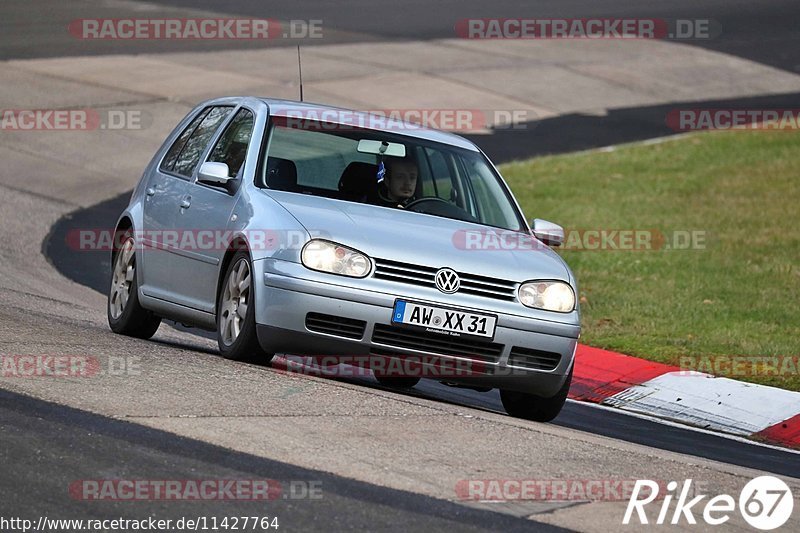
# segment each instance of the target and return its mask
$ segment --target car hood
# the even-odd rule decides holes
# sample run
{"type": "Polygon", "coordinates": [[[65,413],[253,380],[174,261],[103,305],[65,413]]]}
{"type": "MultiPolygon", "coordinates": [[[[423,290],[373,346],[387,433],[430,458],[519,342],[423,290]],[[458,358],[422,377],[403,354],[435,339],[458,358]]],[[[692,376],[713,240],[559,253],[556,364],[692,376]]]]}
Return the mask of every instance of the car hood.
{"type": "Polygon", "coordinates": [[[279,191],[265,191],[293,215],[313,237],[324,238],[356,249],[375,259],[384,259],[437,268],[448,267],[460,272],[519,282],[531,279],[554,279],[570,282],[569,271],[560,256],[529,234],[509,231],[471,223],[402,210],[279,191]]]}

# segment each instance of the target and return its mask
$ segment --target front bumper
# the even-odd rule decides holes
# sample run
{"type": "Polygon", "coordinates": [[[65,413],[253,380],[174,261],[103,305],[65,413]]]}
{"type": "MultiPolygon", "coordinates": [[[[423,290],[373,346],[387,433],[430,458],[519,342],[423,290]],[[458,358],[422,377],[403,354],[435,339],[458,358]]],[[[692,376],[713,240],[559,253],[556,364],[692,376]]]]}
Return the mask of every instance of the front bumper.
{"type": "MultiPolygon", "coordinates": [[[[437,291],[388,283],[381,292],[356,287],[360,280],[312,272],[295,263],[266,259],[254,261],[254,284],[256,291],[256,320],[259,343],[268,352],[307,355],[363,356],[392,354],[396,356],[435,356],[445,362],[476,362],[475,357],[422,346],[401,346],[376,332],[376,328],[385,333],[388,327],[403,332],[410,331],[392,326],[391,319],[395,298],[402,298],[449,306],[459,306],[437,291]],[[312,330],[307,327],[306,318],[309,312],[365,322],[363,334],[355,338],[312,330]]],[[[548,321],[472,307],[475,311],[495,313],[498,317],[495,335],[490,347],[497,355],[480,360],[479,372],[449,374],[441,376],[436,371],[422,375],[469,386],[515,390],[548,397],[558,393],[572,366],[580,328],[578,324],[548,321]],[[546,369],[534,369],[512,364],[510,358],[514,347],[558,355],[552,361],[558,361],[546,369]]]]}

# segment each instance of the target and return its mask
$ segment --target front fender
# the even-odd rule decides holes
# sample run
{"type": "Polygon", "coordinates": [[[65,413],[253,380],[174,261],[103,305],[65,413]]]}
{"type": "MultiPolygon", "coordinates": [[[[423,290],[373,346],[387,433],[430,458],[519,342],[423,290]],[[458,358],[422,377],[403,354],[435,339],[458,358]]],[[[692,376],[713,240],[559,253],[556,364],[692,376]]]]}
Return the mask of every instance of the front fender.
{"type": "Polygon", "coordinates": [[[248,187],[234,209],[235,221],[231,221],[229,225],[233,239],[238,239],[246,243],[253,261],[270,258],[300,263],[300,252],[303,246],[311,237],[306,228],[279,203],[269,195],[254,187],[248,187]]]}

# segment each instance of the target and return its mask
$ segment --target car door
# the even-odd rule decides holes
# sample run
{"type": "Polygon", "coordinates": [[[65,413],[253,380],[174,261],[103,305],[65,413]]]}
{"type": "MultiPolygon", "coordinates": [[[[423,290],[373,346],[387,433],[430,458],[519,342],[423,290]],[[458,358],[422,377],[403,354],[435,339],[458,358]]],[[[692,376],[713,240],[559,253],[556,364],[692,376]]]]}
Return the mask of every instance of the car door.
{"type": "Polygon", "coordinates": [[[242,106],[233,116],[206,155],[205,161],[224,163],[228,166],[230,179],[241,180],[234,185],[223,186],[199,182],[196,171],[192,183],[188,186],[184,206],[178,212],[176,225],[188,237],[185,241],[193,246],[192,250],[185,249],[177,258],[176,271],[183,273],[175,281],[174,290],[179,301],[190,307],[211,313],[215,312],[216,290],[220,266],[227,249],[224,245],[233,210],[238,199],[246,155],[252,138],[255,118],[254,112],[242,106]]]}
{"type": "Polygon", "coordinates": [[[168,292],[168,278],[171,267],[171,254],[165,252],[160,244],[165,231],[169,230],[175,214],[175,207],[188,182],[188,178],[174,173],[174,166],[187,141],[208,112],[208,107],[199,113],[184,129],[171,145],[158,167],[151,171],[146,187],[143,208],[143,231],[141,235],[142,247],[139,267],[142,275],[142,289],[145,294],[161,297],[168,292]]]}
{"type": "Polygon", "coordinates": [[[177,277],[176,270],[181,251],[181,235],[176,222],[194,171],[210,140],[220,125],[232,110],[234,106],[214,106],[205,109],[194,118],[170,147],[158,168],[153,171],[147,184],[143,209],[142,262],[143,283],[142,290],[147,295],[170,301],[176,301],[175,281],[177,277]]]}

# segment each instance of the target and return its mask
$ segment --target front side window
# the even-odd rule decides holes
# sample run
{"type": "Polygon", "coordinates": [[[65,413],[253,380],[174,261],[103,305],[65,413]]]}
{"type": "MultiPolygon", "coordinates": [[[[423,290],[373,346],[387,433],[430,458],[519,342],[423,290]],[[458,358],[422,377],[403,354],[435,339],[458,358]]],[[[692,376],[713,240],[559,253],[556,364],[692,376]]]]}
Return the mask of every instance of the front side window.
{"type": "Polygon", "coordinates": [[[252,112],[246,109],[240,109],[210,153],[208,161],[213,162],[219,162],[227,164],[229,171],[229,177],[233,178],[238,175],[243,166],[254,127],[254,116],[252,112]]]}
{"type": "Polygon", "coordinates": [[[274,189],[370,204],[391,208],[399,208],[517,231],[525,228],[522,219],[500,179],[486,158],[479,152],[455,146],[387,132],[303,121],[301,128],[288,121],[274,116],[267,157],[260,180],[262,185],[274,189]],[[363,140],[402,144],[406,154],[404,158],[359,152],[359,142],[363,140]],[[383,180],[378,179],[382,162],[386,171],[383,180]]]}

